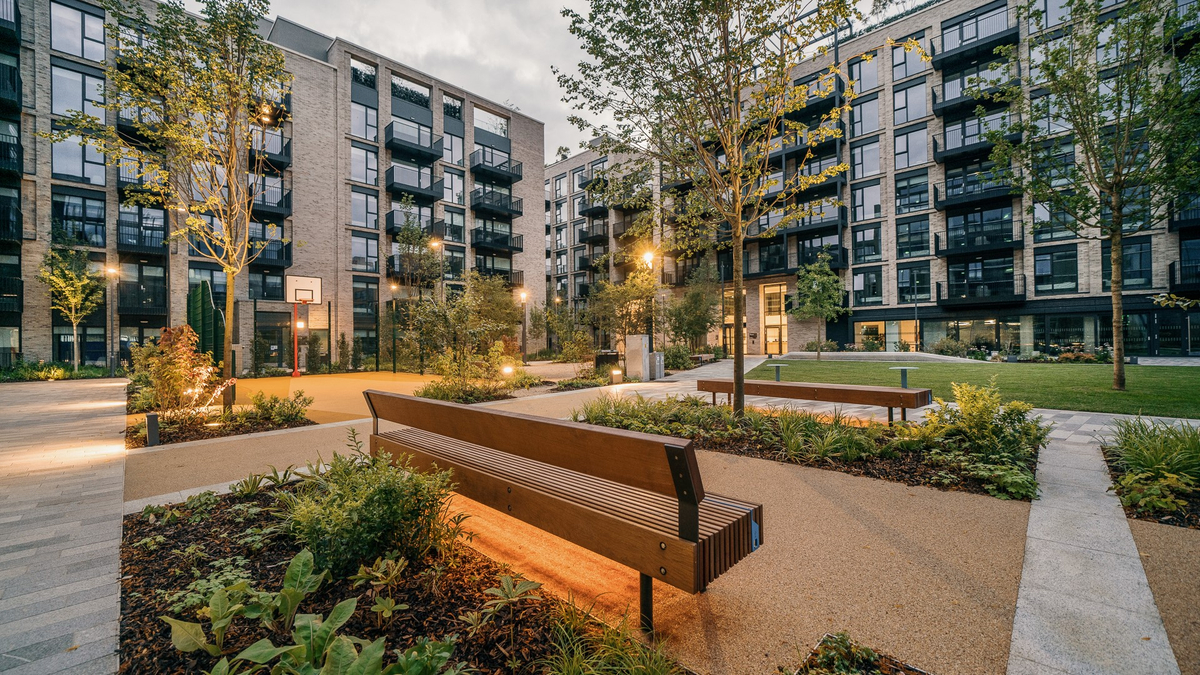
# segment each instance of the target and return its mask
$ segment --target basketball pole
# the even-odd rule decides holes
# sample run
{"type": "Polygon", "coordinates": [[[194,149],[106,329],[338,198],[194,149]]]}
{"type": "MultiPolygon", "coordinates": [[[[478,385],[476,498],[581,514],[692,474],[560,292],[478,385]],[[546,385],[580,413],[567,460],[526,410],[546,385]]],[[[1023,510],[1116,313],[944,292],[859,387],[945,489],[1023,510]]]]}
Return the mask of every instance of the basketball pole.
{"type": "Polygon", "coordinates": [[[293,356],[294,362],[293,366],[292,377],[301,377],[298,365],[298,334],[299,330],[298,315],[298,309],[299,303],[293,303],[293,323],[292,327],[293,339],[293,356]]]}

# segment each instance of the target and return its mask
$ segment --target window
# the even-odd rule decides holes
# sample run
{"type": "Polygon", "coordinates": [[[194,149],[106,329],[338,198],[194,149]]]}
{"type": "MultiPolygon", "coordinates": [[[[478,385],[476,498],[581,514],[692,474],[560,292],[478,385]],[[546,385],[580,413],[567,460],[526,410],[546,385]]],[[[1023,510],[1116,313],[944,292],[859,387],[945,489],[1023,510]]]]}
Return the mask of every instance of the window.
{"type": "Polygon", "coordinates": [[[571,174],[571,181],[572,191],[579,191],[583,190],[582,184],[584,181],[584,172],[583,168],[575,169],[571,174]]]}
{"type": "Polygon", "coordinates": [[[1038,135],[1052,135],[1071,130],[1069,123],[1062,117],[1056,94],[1049,94],[1032,100],[1030,108],[1033,116],[1038,135]]]}
{"type": "Polygon", "coordinates": [[[920,262],[897,267],[897,302],[902,303],[911,303],[921,301],[927,301],[931,299],[931,278],[929,261],[920,262]]]}
{"type": "Polygon", "coordinates": [[[509,134],[509,120],[505,118],[475,106],[474,111],[474,124],[475,128],[507,138],[509,134]]]}
{"type": "Polygon", "coordinates": [[[1053,147],[1042,153],[1038,153],[1037,170],[1048,178],[1053,188],[1069,186],[1074,168],[1074,146],[1073,139],[1069,136],[1061,136],[1045,142],[1053,147]]]}
{"type": "Polygon", "coordinates": [[[978,41],[1008,29],[1007,8],[1002,6],[979,15],[971,17],[965,20],[942,29],[942,51],[949,51],[978,41]]]}
{"type": "Polygon", "coordinates": [[[852,106],[852,113],[851,136],[858,136],[878,130],[880,126],[878,101],[878,97],[865,101],[856,101],[852,106]]]}
{"type": "Polygon", "coordinates": [[[431,127],[406,119],[393,116],[392,121],[392,133],[394,138],[416,145],[428,148],[433,147],[433,132],[431,127]]]}
{"type": "MultiPolygon", "coordinates": [[[[1149,239],[1126,239],[1123,244],[1122,281],[1123,290],[1145,289],[1151,285],[1152,258],[1151,253],[1151,243],[1149,239]]],[[[1103,290],[1107,292],[1111,289],[1112,266],[1111,261],[1111,241],[1103,241],[1102,246],[1102,266],[1103,290]]]]}
{"type": "Polygon", "coordinates": [[[378,272],[378,238],[374,236],[353,234],[351,240],[352,245],[351,252],[351,266],[354,271],[373,272],[378,272]]]}
{"type": "Polygon", "coordinates": [[[374,151],[355,146],[351,148],[351,179],[356,181],[373,185],[377,184],[378,178],[378,154],[374,151]]]}
{"type": "Polygon", "coordinates": [[[415,204],[406,204],[402,201],[393,199],[392,212],[394,227],[413,227],[427,231],[432,224],[433,206],[415,204]]]}
{"type": "Polygon", "coordinates": [[[445,240],[450,242],[461,243],[464,241],[465,222],[465,212],[447,208],[445,209],[443,218],[445,231],[445,240]]]}
{"type": "Polygon", "coordinates": [[[1074,238],[1077,234],[1070,228],[1074,223],[1074,219],[1064,211],[1053,209],[1048,205],[1043,203],[1034,203],[1033,238],[1035,242],[1046,242],[1074,238]]]}
{"type": "Polygon", "coordinates": [[[357,227],[378,229],[378,196],[374,194],[352,191],[351,196],[352,217],[351,225],[357,227]]]}
{"type": "Polygon", "coordinates": [[[1048,294],[1074,292],[1078,289],[1077,249],[1072,246],[1064,249],[1050,250],[1039,249],[1035,254],[1035,293],[1040,294],[1048,294]]]}
{"type": "Polygon", "coordinates": [[[970,117],[958,122],[946,123],[944,133],[945,149],[955,149],[987,141],[986,133],[993,130],[1002,130],[1008,123],[1007,111],[1001,110],[982,117],[970,117]]]}
{"type": "Polygon", "coordinates": [[[565,187],[566,175],[560,176],[554,178],[554,198],[558,199],[565,196],[565,187]]]}
{"type": "Polygon", "coordinates": [[[188,273],[189,291],[198,287],[204,282],[209,283],[214,302],[222,311],[226,292],[226,277],[224,272],[219,269],[190,267],[188,273]]]}
{"type": "Polygon", "coordinates": [[[1052,27],[1060,24],[1069,19],[1070,13],[1069,0],[1039,0],[1033,5],[1039,16],[1030,21],[1033,25],[1032,30],[1052,27]]]}
{"type": "Polygon", "coordinates": [[[926,116],[926,105],[925,82],[895,90],[893,95],[894,113],[894,124],[903,124],[926,116]]]}
{"type": "Polygon", "coordinates": [[[882,259],[880,240],[881,227],[878,225],[854,229],[853,235],[853,250],[855,263],[876,262],[882,259]]]}
{"type": "Polygon", "coordinates": [[[1007,187],[1007,183],[995,176],[996,167],[994,162],[986,159],[951,169],[947,169],[945,173],[945,193],[947,197],[970,195],[997,188],[1007,187]]]}
{"type": "Polygon", "coordinates": [[[443,108],[444,116],[460,120],[462,120],[462,115],[463,103],[462,99],[447,94],[443,94],[443,108]]]}
{"type": "Polygon", "coordinates": [[[1014,233],[1012,207],[1006,206],[983,209],[979,209],[965,213],[947,216],[947,244],[951,247],[986,245],[1012,242],[1014,233]]]}
{"type": "Polygon", "coordinates": [[[1046,74],[1042,72],[1042,66],[1051,55],[1066,57],[1069,64],[1071,54],[1060,51],[1068,48],[1069,42],[1064,42],[1065,38],[1061,36],[1050,38],[1041,36],[1030,39],[1030,83],[1041,83],[1046,81],[1046,74]]]}
{"type": "Polygon", "coordinates": [[[93,61],[101,62],[105,61],[105,47],[104,18],[53,2],[50,5],[51,15],[52,49],[93,61]]]}
{"type": "Polygon", "coordinates": [[[1004,73],[1002,62],[996,61],[990,63],[973,65],[954,74],[950,74],[943,77],[943,100],[948,101],[967,96],[967,90],[972,86],[985,87],[991,81],[1000,78],[1004,73]]]}
{"type": "Polygon", "coordinates": [[[851,148],[852,166],[852,178],[856,179],[868,177],[880,173],[880,146],[878,138],[867,142],[856,144],[851,148]]]}
{"type": "Polygon", "coordinates": [[[460,136],[453,134],[447,133],[443,135],[443,161],[447,163],[462,166],[464,165],[464,139],[460,136]]]}
{"type": "Polygon", "coordinates": [[[351,64],[351,74],[353,82],[371,89],[376,89],[376,70],[375,66],[358,60],[352,57],[350,62],[351,64]]]}
{"type": "Polygon", "coordinates": [[[465,184],[465,173],[449,169],[446,169],[443,174],[443,188],[444,194],[443,199],[448,202],[456,204],[464,204],[465,194],[464,196],[465,184]]]}
{"type": "Polygon", "coordinates": [[[393,97],[409,102],[424,108],[430,108],[431,90],[429,86],[418,83],[399,75],[393,74],[391,78],[391,92],[393,97]]]}
{"type": "Polygon", "coordinates": [[[105,119],[105,112],[102,106],[104,102],[104,79],[60,67],[54,66],[51,73],[52,79],[52,113],[56,115],[66,115],[73,111],[81,111],[102,121],[105,119]]]}
{"type": "Polygon", "coordinates": [[[853,219],[855,222],[881,217],[880,187],[877,181],[872,183],[852,187],[853,219]]]}
{"type": "Polygon", "coordinates": [[[906,130],[897,132],[894,139],[895,145],[895,169],[902,169],[926,163],[928,159],[926,128],[922,126],[918,129],[906,130]]]}
{"type": "Polygon", "coordinates": [[[83,182],[102,187],[105,183],[105,156],[91,144],[81,145],[82,137],[72,136],[64,140],[52,144],[52,175],[56,178],[83,182]]]}
{"type": "MultiPolygon", "coordinates": [[[[899,45],[892,47],[893,80],[900,80],[924,71],[928,65],[922,58],[919,51],[914,49],[906,52],[902,43],[908,39],[898,41],[899,45]]],[[[918,42],[923,50],[928,52],[928,43],[924,37],[919,37],[918,42]]]]}
{"type": "Polygon", "coordinates": [[[352,283],[353,305],[353,311],[356,322],[374,323],[377,309],[378,284],[367,280],[354,279],[352,283]]]}
{"type": "Polygon", "coordinates": [[[921,171],[920,173],[896,178],[895,188],[896,200],[896,214],[902,214],[927,209],[929,205],[928,175],[926,171],[921,171]]]}
{"type": "Polygon", "coordinates": [[[878,267],[864,270],[856,270],[853,275],[852,282],[854,305],[869,305],[882,304],[883,300],[882,291],[882,271],[878,267]]]}
{"type": "Polygon", "coordinates": [[[351,107],[351,134],[356,137],[372,141],[376,141],[378,137],[377,120],[378,113],[375,108],[352,102],[351,107]]]}
{"type": "Polygon", "coordinates": [[[56,232],[70,241],[83,245],[97,247],[104,247],[106,229],[105,220],[105,201],[103,195],[95,198],[72,195],[52,194],[51,225],[56,232]]]}
{"type": "MultiPolygon", "coordinates": [[[[852,81],[853,90],[857,93],[861,93],[874,88],[879,85],[877,61],[860,59],[851,63],[849,67],[849,74],[852,81]]],[[[875,57],[874,52],[868,56],[875,57]]]]}
{"type": "Polygon", "coordinates": [[[250,269],[249,274],[249,298],[254,299],[282,301],[284,296],[283,274],[257,269],[250,269]]]}
{"type": "Polygon", "coordinates": [[[465,251],[460,249],[447,247],[445,250],[445,279],[452,280],[462,279],[466,270],[466,258],[465,251]]]}
{"type": "Polygon", "coordinates": [[[897,222],[896,227],[896,249],[898,258],[910,258],[929,254],[929,220],[927,216],[919,219],[897,222]]]}
{"type": "Polygon", "coordinates": [[[554,223],[560,223],[565,222],[565,201],[559,201],[554,204],[554,223]]]}

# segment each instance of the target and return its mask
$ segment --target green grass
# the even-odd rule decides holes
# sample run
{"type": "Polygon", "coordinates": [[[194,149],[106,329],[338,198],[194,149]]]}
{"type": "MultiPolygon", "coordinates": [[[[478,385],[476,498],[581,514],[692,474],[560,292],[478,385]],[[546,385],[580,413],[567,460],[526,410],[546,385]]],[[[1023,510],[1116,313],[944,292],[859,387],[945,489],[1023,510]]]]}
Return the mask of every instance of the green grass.
{"type": "MultiPolygon", "coordinates": [[[[782,380],[846,384],[899,386],[900,373],[888,368],[899,365],[917,366],[918,370],[909,371],[909,387],[933,389],[933,395],[952,401],[951,382],[985,385],[994,374],[997,387],[1005,400],[1021,400],[1040,408],[1192,418],[1200,418],[1200,367],[1132,366],[1126,368],[1127,390],[1120,393],[1111,389],[1112,365],[993,363],[966,364],[925,362],[916,363],[820,361],[783,361],[788,365],[780,371],[782,380]]],[[[750,371],[748,379],[774,380],[774,369],[767,366],[770,361],[750,371]]]]}

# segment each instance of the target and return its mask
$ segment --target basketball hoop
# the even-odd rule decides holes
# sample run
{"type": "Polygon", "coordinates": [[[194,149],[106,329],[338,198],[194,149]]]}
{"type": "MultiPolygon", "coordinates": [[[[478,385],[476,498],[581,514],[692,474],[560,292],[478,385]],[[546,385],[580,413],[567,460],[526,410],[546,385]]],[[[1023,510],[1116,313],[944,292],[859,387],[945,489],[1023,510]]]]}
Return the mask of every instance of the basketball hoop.
{"type": "Polygon", "coordinates": [[[292,377],[301,377],[298,365],[298,335],[300,327],[298,316],[298,306],[321,302],[322,279],[318,277],[311,277],[288,275],[285,278],[285,301],[293,304],[293,322],[292,326],[293,342],[293,366],[292,377]]]}

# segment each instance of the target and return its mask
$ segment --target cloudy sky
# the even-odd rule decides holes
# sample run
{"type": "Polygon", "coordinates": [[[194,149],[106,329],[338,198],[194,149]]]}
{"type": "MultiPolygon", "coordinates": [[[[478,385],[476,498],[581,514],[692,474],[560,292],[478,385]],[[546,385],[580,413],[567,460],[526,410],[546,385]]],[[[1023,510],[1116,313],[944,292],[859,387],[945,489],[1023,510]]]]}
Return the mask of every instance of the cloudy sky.
{"type": "Polygon", "coordinates": [[[567,123],[568,107],[562,103],[560,91],[550,66],[572,67],[582,53],[558,10],[563,6],[586,7],[584,0],[388,0],[274,0],[270,11],[330,36],[341,37],[498,102],[514,104],[520,111],[545,123],[545,155],[552,156],[559,145],[567,145],[574,153],[583,139],[581,132],[567,123]]]}

